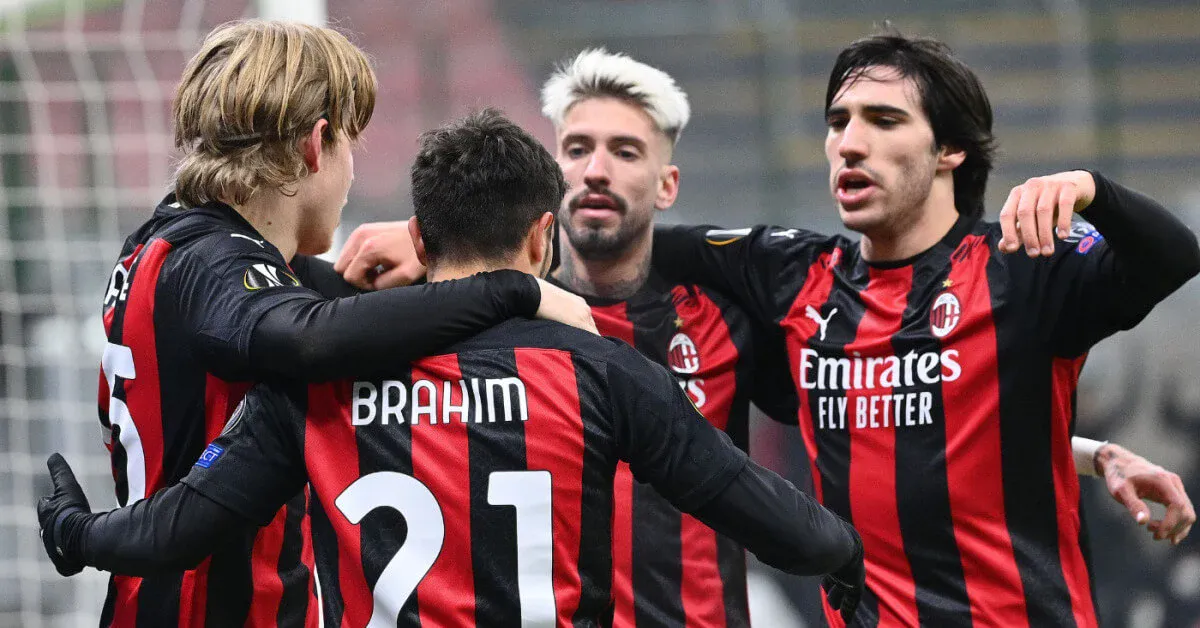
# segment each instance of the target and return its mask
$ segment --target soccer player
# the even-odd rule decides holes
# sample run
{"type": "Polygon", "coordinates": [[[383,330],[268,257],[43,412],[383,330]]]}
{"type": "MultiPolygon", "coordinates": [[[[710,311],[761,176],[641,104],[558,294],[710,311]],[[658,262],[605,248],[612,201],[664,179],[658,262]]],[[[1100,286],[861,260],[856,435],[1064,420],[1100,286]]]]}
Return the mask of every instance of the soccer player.
{"type": "MultiPolygon", "coordinates": [[[[701,416],[673,376],[626,344],[553,323],[517,319],[456,344],[447,353],[392,367],[370,378],[315,385],[260,385],[252,390],[224,433],[210,445],[181,483],[131,507],[99,515],[88,514],[86,501],[60,456],[49,461],[56,492],[38,505],[47,551],[63,574],[75,573],[85,564],[132,573],[169,566],[191,566],[229,530],[270,521],[275,509],[310,480],[315,493],[313,530],[328,625],[594,626],[611,619],[613,477],[619,459],[674,504],[751,549],[769,564],[794,573],[834,572],[829,581],[831,604],[852,617],[863,573],[860,542],[852,528],[773,473],[758,466],[701,416]]],[[[425,134],[413,168],[413,240],[434,284],[500,268],[544,275],[550,266],[554,214],[567,188],[557,163],[536,140],[492,110],[425,134]]]]}
{"type": "MultiPolygon", "coordinates": [[[[751,397],[770,416],[795,421],[795,390],[787,377],[788,364],[776,365],[753,332],[764,329],[719,293],[699,285],[666,282],[650,264],[653,215],[672,206],[679,188],[679,169],[671,163],[676,143],[690,116],[686,96],[668,74],[622,55],[592,49],[579,54],[546,81],[542,95],[544,113],[555,123],[557,159],[570,187],[559,213],[563,265],[552,277],[588,300],[601,333],[625,340],[653,360],[670,367],[703,414],[745,450],[748,404],[751,397]]],[[[744,556],[737,545],[675,509],[647,486],[632,481],[623,465],[617,473],[614,542],[614,584],[615,620],[621,626],[748,626],[744,556]]],[[[1080,474],[1107,476],[1110,493],[1128,508],[1140,524],[1148,521],[1149,510],[1139,497],[1147,495],[1184,511],[1193,511],[1178,477],[1119,446],[1077,438],[1072,440],[1080,474]]],[[[351,235],[336,266],[349,280],[367,289],[407,282],[425,273],[416,258],[406,225],[395,222],[364,225],[351,235]],[[377,278],[368,272],[380,265],[386,270],[377,278]]]]}
{"type": "MultiPolygon", "coordinates": [[[[258,378],[286,376],[316,380],[373,372],[380,366],[418,357],[513,316],[542,313],[591,325],[587,307],[580,299],[522,273],[503,271],[421,287],[329,301],[302,285],[301,276],[331,292],[347,292],[329,265],[303,256],[328,249],[353,176],[352,146],[372,117],[376,80],[364,54],[334,30],[284,22],[248,21],[222,25],[209,34],[186,68],[173,103],[176,143],[183,153],[173,192],[125,243],[104,298],[105,347],[100,378],[99,413],[108,441],[119,504],[133,503],[177,482],[224,425],[247,388],[258,378]]],[[[316,626],[306,502],[298,487],[294,497],[260,532],[229,536],[198,569],[149,573],[143,578],[114,577],[102,615],[101,626],[316,626]]]]}
{"type": "MultiPolygon", "coordinates": [[[[816,494],[825,505],[854,523],[864,537],[869,586],[856,626],[1096,626],[1096,618],[1071,451],[1077,377],[1090,347],[1107,336],[1137,324],[1160,301],[1200,271],[1200,248],[1194,235],[1158,203],[1093,172],[1073,171],[1030,180],[1012,190],[996,224],[983,222],[983,197],[993,151],[991,106],[976,75],[938,42],[888,33],[859,40],[840,53],[831,72],[825,102],[830,185],[843,225],[863,235],[860,241],[777,227],[725,230],[700,227],[659,228],[655,234],[654,265],[674,280],[704,282],[732,295],[759,321],[784,333],[800,403],[799,421],[812,464],[816,494]],[[1071,222],[1076,212],[1095,225],[1071,222]]],[[[1195,514],[1171,507],[1164,518],[1149,524],[1178,543],[1195,514]]],[[[843,623],[826,608],[831,625],[843,623]]]]}

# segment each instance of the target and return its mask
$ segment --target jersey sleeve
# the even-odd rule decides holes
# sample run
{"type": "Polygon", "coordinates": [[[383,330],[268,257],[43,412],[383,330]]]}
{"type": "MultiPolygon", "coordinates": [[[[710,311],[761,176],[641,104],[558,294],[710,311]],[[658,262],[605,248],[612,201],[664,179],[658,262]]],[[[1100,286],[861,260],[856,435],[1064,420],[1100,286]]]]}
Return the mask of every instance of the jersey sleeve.
{"type": "Polygon", "coordinates": [[[708,501],[728,484],[746,464],[747,457],[725,433],[712,426],[695,407],[670,373],[662,366],[652,363],[631,347],[621,345],[614,348],[615,355],[607,363],[607,383],[618,457],[628,463],[633,474],[639,481],[651,484],[660,494],[681,510],[688,511],[708,501]]]}
{"type": "Polygon", "coordinates": [[[259,384],[250,390],[229,421],[223,433],[209,445],[181,482],[220,505],[259,525],[267,524],[283,505],[302,490],[307,480],[301,436],[305,420],[303,386],[293,385],[282,388],[269,384],[259,384]]]}
{"type": "Polygon", "coordinates": [[[791,374],[791,368],[785,345],[786,341],[782,333],[777,329],[761,329],[760,325],[752,333],[754,355],[753,372],[750,378],[751,388],[751,401],[766,416],[776,422],[793,427],[798,424],[799,401],[791,374]]]}
{"type": "Polygon", "coordinates": [[[334,270],[333,264],[318,257],[298,255],[292,259],[290,265],[303,286],[310,288],[324,297],[332,299],[337,298],[355,296],[362,293],[358,288],[345,281],[341,274],[334,270]]]}
{"type": "Polygon", "coordinates": [[[1096,195],[1091,205],[1080,214],[1086,220],[1074,223],[1071,238],[1057,243],[1055,254],[1048,260],[1012,255],[1012,267],[1018,274],[1017,283],[1030,285],[1035,291],[1033,302],[1040,302],[1036,325],[1055,354],[1064,357],[1078,357],[1103,338],[1136,325],[1160,302],[1200,271],[1200,251],[1196,237],[1187,226],[1154,200],[1093,173],[1096,185],[1096,195]]]}
{"type": "Polygon", "coordinates": [[[806,278],[809,266],[834,239],[804,230],[767,226],[737,229],[725,229],[709,226],[677,226],[656,226],[654,233],[652,263],[657,273],[671,282],[701,284],[715,289],[731,297],[757,321],[772,325],[783,318],[806,278]]]}
{"type": "MultiPolygon", "coordinates": [[[[511,270],[495,271],[457,280],[388,290],[330,300],[304,285],[292,270],[265,251],[254,251],[255,243],[238,241],[216,263],[184,250],[160,284],[176,292],[181,336],[189,341],[196,356],[212,373],[229,380],[256,380],[278,375],[309,381],[321,381],[369,374],[423,357],[510,318],[535,315],[540,302],[540,291],[533,276],[511,270]]],[[[306,261],[308,275],[321,272],[306,261]]]]}

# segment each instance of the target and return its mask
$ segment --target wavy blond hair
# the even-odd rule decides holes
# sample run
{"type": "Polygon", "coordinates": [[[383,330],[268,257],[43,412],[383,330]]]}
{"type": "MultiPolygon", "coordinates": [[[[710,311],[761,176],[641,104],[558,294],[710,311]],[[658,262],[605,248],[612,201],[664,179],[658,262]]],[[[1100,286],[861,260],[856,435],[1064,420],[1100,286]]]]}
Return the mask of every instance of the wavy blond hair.
{"type": "Polygon", "coordinates": [[[342,34],[332,29],[285,21],[247,20],[227,23],[211,31],[185,69],[174,99],[175,146],[183,152],[175,174],[175,193],[184,207],[195,207],[217,199],[237,204],[246,203],[259,189],[284,189],[309,174],[297,144],[322,117],[330,122],[323,135],[323,147],[332,147],[341,131],[352,141],[357,139],[372,117],[377,87],[376,78],[366,55],[342,34]]]}

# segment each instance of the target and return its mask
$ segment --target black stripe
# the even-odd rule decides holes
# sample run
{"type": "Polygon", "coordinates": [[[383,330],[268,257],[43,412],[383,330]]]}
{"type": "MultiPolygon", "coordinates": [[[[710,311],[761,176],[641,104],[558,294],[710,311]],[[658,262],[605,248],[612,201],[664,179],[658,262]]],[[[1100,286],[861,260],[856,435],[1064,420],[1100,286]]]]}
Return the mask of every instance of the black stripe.
{"type": "MultiPolygon", "coordinates": [[[[254,528],[251,532],[236,535],[214,552],[210,558],[205,596],[205,625],[214,627],[244,624],[249,613],[253,596],[252,550],[258,528],[254,528]]],[[[145,582],[139,595],[139,601],[158,594],[147,591],[145,582]]],[[[173,615],[161,615],[160,617],[171,617],[172,624],[177,621],[178,611],[177,607],[173,615]]]]}
{"type": "MultiPolygon", "coordinates": [[[[634,480],[632,494],[632,569],[631,578],[634,601],[634,621],[637,626],[684,625],[685,619],[682,597],[682,514],[648,485],[634,480]]],[[[675,323],[677,315],[669,290],[655,294],[645,294],[643,298],[629,301],[625,312],[633,327],[634,348],[657,364],[668,364],[667,350],[671,340],[679,330],[675,323]]]]}
{"type": "Polygon", "coordinates": [[[725,612],[726,628],[750,628],[750,619],[748,602],[746,553],[740,544],[718,533],[714,533],[716,538],[718,570],[723,586],[723,604],[725,612]]]}
{"type": "Polygon", "coordinates": [[[177,572],[156,577],[152,579],[144,579],[139,589],[137,600],[137,627],[161,626],[165,620],[172,625],[178,623],[182,572],[177,572]]]}
{"type": "MultiPolygon", "coordinates": [[[[798,390],[807,396],[809,418],[815,437],[817,453],[816,465],[820,475],[822,504],[849,522],[853,523],[850,506],[849,478],[850,474],[850,432],[853,410],[847,407],[843,416],[838,401],[846,398],[844,389],[821,390],[815,386],[808,391],[798,390]]],[[[867,288],[869,276],[865,263],[855,264],[848,260],[839,267],[839,274],[826,302],[809,304],[818,310],[822,317],[829,318],[833,308],[837,308],[837,324],[831,317],[825,339],[821,341],[819,328],[807,341],[807,346],[826,358],[846,358],[845,346],[854,340],[852,335],[838,336],[839,330],[857,330],[865,313],[865,307],[859,293],[867,288]],[[840,272],[843,268],[853,270],[849,275],[840,272]]],[[[816,380],[818,373],[815,358],[809,362],[809,380],[816,380]]],[[[820,281],[819,273],[835,272],[821,266],[811,276],[810,281],[820,281]]],[[[806,310],[793,308],[793,316],[806,317],[806,310]]]]}
{"type": "Polygon", "coordinates": [[[611,625],[613,612],[611,597],[612,579],[612,542],[613,486],[616,464],[614,432],[607,394],[600,386],[605,374],[597,371],[594,365],[573,356],[583,432],[584,452],[579,530],[580,540],[578,567],[581,586],[580,603],[572,618],[573,625],[578,628],[595,626],[598,617],[611,625]]]}
{"type": "MultiPolygon", "coordinates": [[[[515,417],[520,417],[517,398],[510,398],[513,420],[505,423],[501,408],[502,398],[498,394],[492,414],[498,414],[496,422],[487,422],[488,407],[484,409],[484,423],[467,423],[470,494],[470,529],[476,608],[476,620],[480,625],[519,626],[521,614],[517,576],[516,510],[513,506],[492,505],[488,503],[490,474],[497,471],[527,471],[524,423],[515,417]]],[[[460,368],[464,379],[475,378],[486,379],[512,377],[518,374],[515,355],[512,350],[491,350],[459,354],[460,368]]],[[[487,397],[481,381],[481,396],[487,397]]]]}
{"type": "MultiPolygon", "coordinates": [[[[1076,626],[1058,549],[1058,531],[1051,443],[1051,362],[1048,356],[1036,352],[1028,337],[1034,331],[1014,324],[997,324],[996,329],[1000,419],[1001,469],[1007,525],[1025,595],[1030,626],[1076,626]]],[[[1025,307],[1025,303],[1005,303],[1004,298],[1011,295],[1010,275],[995,255],[987,263],[987,278],[992,298],[993,320],[1013,308],[1025,307]]]]}
{"type": "Polygon", "coordinates": [[[324,624],[328,626],[340,626],[345,612],[345,605],[341,592],[339,576],[340,572],[338,543],[332,524],[319,499],[314,496],[310,503],[310,516],[316,567],[319,583],[324,624]]]}
{"type": "Polygon", "coordinates": [[[961,558],[954,533],[946,464],[946,421],[940,379],[931,385],[920,379],[916,362],[918,356],[930,351],[940,355],[942,345],[932,336],[930,307],[949,272],[948,259],[931,253],[922,257],[913,266],[912,283],[900,330],[891,340],[895,354],[903,362],[913,356],[911,367],[901,369],[901,386],[894,388],[890,411],[895,435],[896,499],[901,537],[916,589],[915,600],[920,625],[970,626],[972,621],[961,558]],[[920,407],[929,402],[932,424],[921,424],[920,407]],[[914,425],[908,425],[910,405],[916,403],[911,416],[914,425]],[[897,394],[906,395],[897,407],[897,394]],[[912,382],[905,378],[911,371],[912,382]]]}
{"type": "MultiPolygon", "coordinates": [[[[402,412],[404,423],[396,426],[392,421],[385,428],[381,426],[374,429],[355,429],[355,438],[358,449],[359,478],[373,473],[387,471],[413,476],[411,428],[411,415],[412,403],[407,403],[402,412]]],[[[404,545],[408,536],[408,523],[401,513],[391,508],[375,508],[359,522],[360,538],[360,551],[363,573],[369,589],[373,592],[382,572],[404,545]]],[[[408,626],[421,626],[417,596],[412,594],[401,609],[399,623],[408,626]]],[[[411,391],[411,369],[407,368],[391,377],[411,391]]],[[[379,386],[379,394],[384,394],[383,387],[379,386]]]]}
{"type": "Polygon", "coordinates": [[[302,560],[302,552],[304,543],[302,525],[306,515],[307,497],[306,492],[302,492],[286,504],[286,512],[283,533],[283,540],[277,566],[278,573],[283,589],[276,617],[276,625],[281,627],[302,626],[307,615],[310,598],[309,581],[311,573],[302,560]]]}

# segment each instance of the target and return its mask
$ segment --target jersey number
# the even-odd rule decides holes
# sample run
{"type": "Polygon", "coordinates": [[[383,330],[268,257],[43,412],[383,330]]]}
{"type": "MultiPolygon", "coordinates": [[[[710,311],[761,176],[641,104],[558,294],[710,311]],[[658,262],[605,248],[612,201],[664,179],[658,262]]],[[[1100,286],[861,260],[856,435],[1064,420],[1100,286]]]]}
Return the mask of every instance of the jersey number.
{"type": "MultiPolygon", "coordinates": [[[[126,461],[125,477],[127,489],[127,505],[143,499],[146,492],[146,475],[144,453],[137,428],[127,406],[123,400],[115,396],[116,386],[116,378],[135,380],[136,374],[131,348],[107,342],[102,357],[102,370],[107,382],[109,393],[109,425],[119,427],[119,442],[125,453],[126,461]]],[[[107,436],[106,441],[110,440],[111,436],[107,436]]]]}
{"type": "MultiPolygon", "coordinates": [[[[368,628],[395,627],[403,606],[433,565],[441,551],[445,536],[445,522],[439,505],[431,490],[414,477],[396,472],[375,472],[357,479],[335,501],[336,508],[353,524],[358,525],[366,515],[377,508],[391,508],[405,518],[409,533],[405,542],[384,568],[373,590],[374,607],[368,628]]],[[[516,511],[517,579],[522,628],[553,627],[556,623],[556,610],[553,585],[552,502],[551,475],[549,471],[497,471],[490,474],[488,480],[488,503],[497,506],[514,506],[516,511]]]]}

